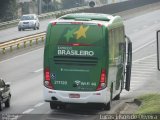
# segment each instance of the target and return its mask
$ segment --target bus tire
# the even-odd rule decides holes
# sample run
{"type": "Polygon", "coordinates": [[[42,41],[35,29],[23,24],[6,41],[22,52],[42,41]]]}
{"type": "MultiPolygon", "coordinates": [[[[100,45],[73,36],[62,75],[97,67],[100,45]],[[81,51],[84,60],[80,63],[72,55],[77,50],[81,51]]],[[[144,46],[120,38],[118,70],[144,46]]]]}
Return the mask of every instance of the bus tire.
{"type": "Polygon", "coordinates": [[[57,109],[57,107],[58,105],[53,102],[50,102],[50,108],[53,109],[57,109]]]}
{"type": "Polygon", "coordinates": [[[58,106],[57,104],[57,109],[65,109],[66,107],[66,105],[64,104],[59,104],[58,106]]]}
{"type": "Polygon", "coordinates": [[[21,28],[18,28],[18,31],[21,31],[21,28]]]}
{"type": "Polygon", "coordinates": [[[120,98],[120,92],[119,94],[115,96],[114,100],[119,100],[120,98]]]}
{"type": "Polygon", "coordinates": [[[36,28],[36,23],[34,27],[33,28],[35,31],[37,27],[36,28]]]}
{"type": "Polygon", "coordinates": [[[111,101],[109,101],[106,105],[105,103],[105,107],[104,110],[110,110],[111,108],[111,101]]]}
{"type": "Polygon", "coordinates": [[[3,103],[4,102],[0,101],[0,111],[4,110],[3,109],[3,103]]]}
{"type": "Polygon", "coordinates": [[[66,107],[66,105],[65,104],[61,104],[57,103],[59,104],[52,102],[50,102],[50,108],[53,109],[65,109],[66,107]]]}
{"type": "Polygon", "coordinates": [[[5,103],[5,107],[8,107],[6,108],[10,107],[10,97],[11,99],[10,95],[9,97],[5,103]]]}

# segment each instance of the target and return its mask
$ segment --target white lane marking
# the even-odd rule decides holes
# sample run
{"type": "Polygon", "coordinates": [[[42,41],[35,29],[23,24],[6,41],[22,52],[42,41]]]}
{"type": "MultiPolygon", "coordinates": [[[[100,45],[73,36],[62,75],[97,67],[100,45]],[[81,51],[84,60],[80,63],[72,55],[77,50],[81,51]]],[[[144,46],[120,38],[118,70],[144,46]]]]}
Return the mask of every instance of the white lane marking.
{"type": "MultiPolygon", "coordinates": [[[[139,63],[138,65],[142,66],[146,66],[148,68],[150,66],[155,66],[155,64],[151,63],[139,63]]],[[[134,65],[136,65],[135,63],[134,65]]]]}
{"type": "Polygon", "coordinates": [[[144,74],[146,75],[142,74],[137,74],[139,73],[135,74],[132,74],[132,76],[137,77],[150,77],[152,75],[150,74],[151,75],[146,74],[148,75],[144,74]]]}
{"type": "Polygon", "coordinates": [[[135,80],[133,81],[131,81],[131,85],[139,83],[144,83],[146,81],[135,80]]]}
{"type": "Polygon", "coordinates": [[[43,71],[43,68],[41,68],[39,69],[33,72],[35,72],[35,73],[43,71]]]}
{"type": "Polygon", "coordinates": [[[132,72],[137,71],[141,71],[152,72],[150,71],[154,72],[158,70],[155,69],[145,68],[137,68],[139,69],[135,68],[132,68],[132,72]]]}
{"type": "Polygon", "coordinates": [[[152,71],[132,71],[132,74],[152,74],[154,72],[152,71]]]}
{"type": "MultiPolygon", "coordinates": [[[[154,61],[140,61],[133,64],[148,64],[151,65],[149,64],[153,65],[157,62],[154,61]]],[[[148,60],[149,60],[149,59],[148,58],[148,60]]]]}
{"type": "Polygon", "coordinates": [[[23,114],[27,114],[33,111],[35,109],[29,109],[25,111],[24,110],[23,114]]]}
{"type": "Polygon", "coordinates": [[[135,78],[137,80],[142,80],[146,79],[146,77],[140,76],[134,76],[131,78],[131,82],[133,79],[135,82],[135,78]]]}
{"type": "Polygon", "coordinates": [[[35,108],[38,107],[42,106],[44,103],[42,102],[43,103],[39,103],[34,106],[35,108]]]}
{"type": "Polygon", "coordinates": [[[35,50],[19,55],[18,55],[9,59],[8,59],[1,61],[0,62],[1,63],[8,62],[6,61],[12,60],[25,55],[29,54],[33,52],[39,51],[40,50],[44,48],[40,48],[35,50]]]}
{"type": "Polygon", "coordinates": [[[144,66],[135,66],[131,68],[133,69],[137,68],[135,69],[156,69],[158,67],[153,67],[149,66],[151,67],[147,66],[148,67],[144,66]]]}
{"type": "Polygon", "coordinates": [[[136,60],[134,61],[133,62],[133,63],[138,62],[142,60],[156,56],[158,54],[154,54],[147,56],[136,60]]]}
{"type": "MultiPolygon", "coordinates": [[[[33,111],[35,109],[32,108],[30,109],[29,109],[23,112],[22,114],[27,114],[33,111]]],[[[41,106],[46,103],[42,102],[37,104],[33,107],[36,108],[41,106]]]]}
{"type": "Polygon", "coordinates": [[[137,63],[144,64],[152,64],[152,65],[156,63],[158,61],[142,61],[137,63]]]}
{"type": "Polygon", "coordinates": [[[131,53],[134,53],[143,48],[149,45],[154,42],[157,42],[154,40],[151,41],[138,48],[132,51],[134,52],[131,53]]]}

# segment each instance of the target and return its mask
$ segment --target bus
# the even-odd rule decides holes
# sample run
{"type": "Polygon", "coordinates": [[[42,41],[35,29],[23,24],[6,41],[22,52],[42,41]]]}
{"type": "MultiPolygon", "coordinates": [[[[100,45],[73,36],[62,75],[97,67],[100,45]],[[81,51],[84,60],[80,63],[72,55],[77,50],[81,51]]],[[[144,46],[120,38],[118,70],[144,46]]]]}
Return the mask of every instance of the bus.
{"type": "Polygon", "coordinates": [[[44,52],[44,82],[43,80],[44,88],[43,86],[44,100],[50,103],[50,109],[64,108],[68,104],[100,104],[104,109],[109,110],[111,109],[111,102],[116,99],[120,99],[120,94],[122,91],[122,89],[130,90],[131,67],[132,63],[132,43],[128,37],[125,34],[124,26],[122,18],[119,16],[114,16],[106,14],[90,13],[72,13],[60,17],[55,20],[50,22],[47,29],[45,45],[44,52]]]}

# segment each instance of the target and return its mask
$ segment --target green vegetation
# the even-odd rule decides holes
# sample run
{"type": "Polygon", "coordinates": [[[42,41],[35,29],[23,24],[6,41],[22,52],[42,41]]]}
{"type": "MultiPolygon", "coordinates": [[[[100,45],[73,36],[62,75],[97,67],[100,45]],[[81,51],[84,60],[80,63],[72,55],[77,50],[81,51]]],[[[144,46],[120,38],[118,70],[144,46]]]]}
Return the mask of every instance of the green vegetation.
{"type": "Polygon", "coordinates": [[[1,0],[0,5],[0,22],[3,21],[8,21],[14,19],[17,15],[17,7],[16,0],[1,0]]]}
{"type": "Polygon", "coordinates": [[[137,114],[160,114],[160,94],[156,93],[152,94],[148,94],[140,97],[137,99],[140,100],[142,103],[140,107],[136,113],[137,114]]]}
{"type": "Polygon", "coordinates": [[[75,7],[79,7],[83,5],[84,5],[84,0],[62,0],[63,5],[63,9],[66,9],[75,7]]]}

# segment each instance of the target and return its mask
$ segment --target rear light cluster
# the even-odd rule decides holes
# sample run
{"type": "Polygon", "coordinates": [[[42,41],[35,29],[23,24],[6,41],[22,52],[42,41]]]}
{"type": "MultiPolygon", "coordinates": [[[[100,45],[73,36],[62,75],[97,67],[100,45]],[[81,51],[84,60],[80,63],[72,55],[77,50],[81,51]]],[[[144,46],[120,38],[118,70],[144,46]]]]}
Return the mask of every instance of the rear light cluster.
{"type": "Polygon", "coordinates": [[[100,77],[100,81],[98,86],[96,90],[98,91],[103,89],[106,88],[107,84],[106,85],[107,81],[106,70],[104,69],[102,69],[100,77]]]}
{"type": "Polygon", "coordinates": [[[50,23],[53,25],[51,26],[54,26],[58,23],[55,22],[50,23]]]}
{"type": "Polygon", "coordinates": [[[53,89],[53,86],[51,82],[50,72],[49,68],[45,68],[44,73],[44,84],[47,88],[52,89],[53,89]]]}
{"type": "Polygon", "coordinates": [[[98,27],[102,27],[102,24],[98,24],[98,27]]]}

